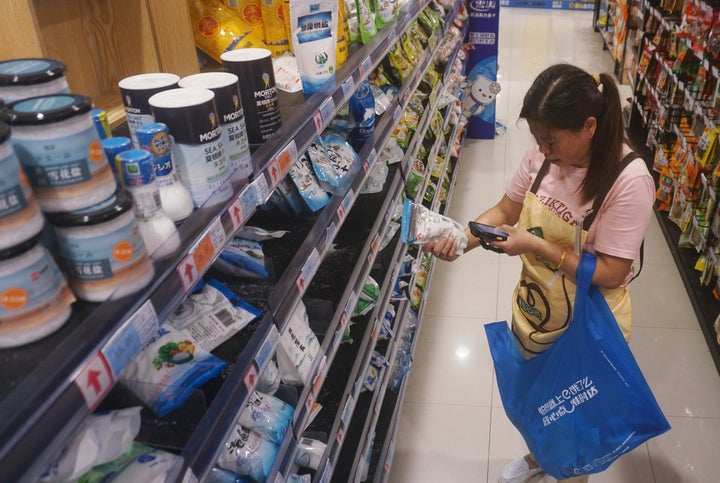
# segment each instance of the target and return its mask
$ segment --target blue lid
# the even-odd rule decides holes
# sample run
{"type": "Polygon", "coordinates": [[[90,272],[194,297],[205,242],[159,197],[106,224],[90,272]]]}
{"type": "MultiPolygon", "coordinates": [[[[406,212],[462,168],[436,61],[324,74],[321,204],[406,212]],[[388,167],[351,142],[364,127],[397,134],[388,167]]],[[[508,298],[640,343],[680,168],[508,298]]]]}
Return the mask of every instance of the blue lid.
{"type": "Polygon", "coordinates": [[[11,125],[35,125],[52,123],[68,119],[78,114],[89,112],[92,107],[91,99],[83,95],[73,94],[55,94],[44,96],[39,96],[16,101],[8,104],[2,113],[2,117],[11,125]]]}
{"type": "Polygon", "coordinates": [[[64,76],[66,73],[65,65],[57,60],[40,58],[24,58],[8,60],[0,63],[0,86],[33,85],[48,82],[64,76]]]}

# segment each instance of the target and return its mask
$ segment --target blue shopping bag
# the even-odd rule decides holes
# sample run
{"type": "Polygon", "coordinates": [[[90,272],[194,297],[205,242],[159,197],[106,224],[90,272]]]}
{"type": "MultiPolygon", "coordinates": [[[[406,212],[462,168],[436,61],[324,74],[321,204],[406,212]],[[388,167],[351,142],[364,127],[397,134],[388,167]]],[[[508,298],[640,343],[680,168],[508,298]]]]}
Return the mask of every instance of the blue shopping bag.
{"type": "Polygon", "coordinates": [[[603,471],[620,456],[648,440],[669,430],[670,426],[642,374],[602,294],[591,282],[596,262],[594,255],[583,254],[577,272],[577,286],[573,319],[569,328],[549,349],[529,360],[523,357],[506,322],[498,322],[485,325],[501,397],[507,416],[522,435],[532,454],[545,472],[558,479],[603,471]]]}

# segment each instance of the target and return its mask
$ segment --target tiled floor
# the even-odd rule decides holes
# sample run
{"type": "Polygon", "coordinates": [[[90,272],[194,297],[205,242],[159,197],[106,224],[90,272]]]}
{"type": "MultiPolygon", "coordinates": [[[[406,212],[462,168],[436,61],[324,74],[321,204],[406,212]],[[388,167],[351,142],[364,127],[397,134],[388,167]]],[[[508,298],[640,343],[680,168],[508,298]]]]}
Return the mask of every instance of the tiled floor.
{"type": "MultiPolygon", "coordinates": [[[[437,262],[402,413],[390,479],[393,483],[452,482],[494,482],[504,465],[527,451],[523,441],[506,417],[499,399],[483,324],[509,318],[510,298],[520,267],[517,259],[476,249],[455,263],[437,262]]],[[[591,477],[590,482],[635,483],[720,482],[720,380],[679,275],[655,218],[646,237],[645,265],[641,276],[631,284],[634,329],[630,345],[673,429],[620,459],[608,471],[591,477]]],[[[591,12],[502,8],[500,17],[499,60],[502,91],[498,98],[497,119],[507,125],[508,132],[491,140],[467,140],[449,214],[457,220],[470,220],[499,199],[526,146],[529,136],[525,123],[516,122],[521,99],[533,77],[547,65],[562,61],[576,64],[592,72],[612,72],[611,55],[603,50],[599,34],[593,32],[591,12]]],[[[545,483],[556,481],[548,476],[534,480],[545,483]]]]}

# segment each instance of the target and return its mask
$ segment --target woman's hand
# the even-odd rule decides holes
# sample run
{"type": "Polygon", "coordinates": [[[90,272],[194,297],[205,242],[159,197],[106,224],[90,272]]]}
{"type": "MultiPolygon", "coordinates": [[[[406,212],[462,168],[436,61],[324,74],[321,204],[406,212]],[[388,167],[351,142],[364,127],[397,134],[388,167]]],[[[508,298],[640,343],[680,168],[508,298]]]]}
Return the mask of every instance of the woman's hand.
{"type": "Polygon", "coordinates": [[[445,237],[427,242],[422,245],[422,252],[432,254],[442,260],[449,261],[453,261],[460,257],[457,253],[458,244],[454,239],[445,237]]]}
{"type": "Polygon", "coordinates": [[[535,251],[537,248],[539,238],[526,230],[519,229],[513,226],[507,225],[500,225],[497,228],[507,233],[508,237],[506,241],[498,242],[490,242],[490,244],[501,249],[507,254],[513,256],[535,251]]]}

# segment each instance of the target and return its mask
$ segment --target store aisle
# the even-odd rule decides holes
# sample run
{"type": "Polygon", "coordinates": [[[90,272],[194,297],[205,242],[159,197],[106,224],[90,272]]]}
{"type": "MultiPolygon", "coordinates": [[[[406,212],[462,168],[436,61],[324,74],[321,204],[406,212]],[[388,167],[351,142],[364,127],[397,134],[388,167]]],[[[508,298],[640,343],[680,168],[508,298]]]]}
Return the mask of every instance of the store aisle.
{"type": "MultiPolygon", "coordinates": [[[[504,465],[527,451],[524,442],[505,416],[497,390],[483,324],[509,318],[510,298],[520,270],[519,260],[478,249],[453,263],[437,262],[406,393],[390,477],[392,483],[453,482],[495,482],[504,465]]],[[[590,482],[639,483],[720,482],[720,380],[679,275],[657,222],[654,217],[645,243],[645,264],[642,275],[630,285],[633,299],[633,335],[630,345],[673,429],[620,459],[605,473],[591,477],[590,482]]],[[[591,72],[613,72],[610,54],[602,49],[601,37],[592,30],[592,12],[502,8],[500,16],[499,59],[502,92],[498,98],[497,119],[507,126],[507,133],[492,140],[467,140],[448,215],[465,223],[502,197],[504,187],[527,146],[529,135],[526,124],[516,122],[523,95],[535,75],[547,65],[561,61],[573,63],[591,72]]],[[[535,483],[555,482],[551,477],[533,479],[535,483]]]]}

